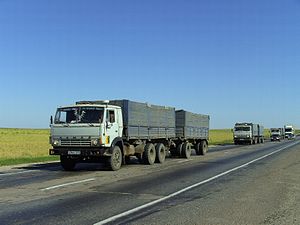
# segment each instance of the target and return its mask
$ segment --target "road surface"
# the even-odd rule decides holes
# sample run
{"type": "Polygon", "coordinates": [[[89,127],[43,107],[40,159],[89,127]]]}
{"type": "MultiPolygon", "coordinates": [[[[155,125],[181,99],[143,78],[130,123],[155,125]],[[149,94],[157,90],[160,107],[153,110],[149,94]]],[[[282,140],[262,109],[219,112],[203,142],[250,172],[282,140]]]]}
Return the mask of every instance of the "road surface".
{"type": "Polygon", "coordinates": [[[223,146],[210,149],[209,153],[203,157],[194,155],[189,160],[180,158],[168,159],[164,164],[146,165],[139,165],[135,160],[129,165],[125,165],[118,171],[107,171],[102,164],[81,164],[76,167],[76,172],[64,172],[58,163],[50,163],[0,168],[0,218],[1,224],[124,224],[270,224],[300,224],[300,139],[292,141],[272,142],[257,145],[229,146],[223,146]]]}

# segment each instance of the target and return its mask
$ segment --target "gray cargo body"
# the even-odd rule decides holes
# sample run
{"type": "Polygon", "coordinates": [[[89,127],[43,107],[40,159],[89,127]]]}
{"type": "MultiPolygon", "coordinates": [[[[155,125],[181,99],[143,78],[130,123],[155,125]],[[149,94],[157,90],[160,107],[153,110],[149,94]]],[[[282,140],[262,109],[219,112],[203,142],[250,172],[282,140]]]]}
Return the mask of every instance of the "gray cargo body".
{"type": "Polygon", "coordinates": [[[120,106],[122,108],[123,124],[124,127],[123,132],[123,138],[128,139],[150,139],[171,138],[175,138],[175,108],[171,107],[161,106],[144,103],[136,102],[128,100],[110,100],[109,104],[120,106]]]}
{"type": "Polygon", "coordinates": [[[207,115],[198,114],[189,112],[184,110],[177,110],[176,113],[176,137],[180,138],[189,139],[208,139],[209,133],[209,116],[207,115]]]}

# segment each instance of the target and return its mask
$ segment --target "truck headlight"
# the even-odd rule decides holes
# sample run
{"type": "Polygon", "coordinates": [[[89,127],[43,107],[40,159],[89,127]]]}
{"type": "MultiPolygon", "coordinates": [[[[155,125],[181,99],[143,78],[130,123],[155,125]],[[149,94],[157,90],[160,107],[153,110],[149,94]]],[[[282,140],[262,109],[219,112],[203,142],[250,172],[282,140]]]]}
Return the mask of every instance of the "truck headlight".
{"type": "Polygon", "coordinates": [[[99,142],[98,143],[98,139],[95,139],[91,140],[92,147],[93,146],[97,146],[99,142]]]}
{"type": "Polygon", "coordinates": [[[59,140],[53,140],[53,146],[58,146],[59,144],[59,140]]]}

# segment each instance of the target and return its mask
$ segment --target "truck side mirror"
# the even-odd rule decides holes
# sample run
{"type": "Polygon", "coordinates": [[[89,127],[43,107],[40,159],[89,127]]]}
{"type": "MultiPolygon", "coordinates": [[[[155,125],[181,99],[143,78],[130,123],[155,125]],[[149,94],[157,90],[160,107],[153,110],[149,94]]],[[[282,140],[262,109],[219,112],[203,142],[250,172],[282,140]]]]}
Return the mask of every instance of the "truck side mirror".
{"type": "Polygon", "coordinates": [[[54,124],[53,123],[53,116],[51,116],[50,119],[50,125],[54,124]]]}

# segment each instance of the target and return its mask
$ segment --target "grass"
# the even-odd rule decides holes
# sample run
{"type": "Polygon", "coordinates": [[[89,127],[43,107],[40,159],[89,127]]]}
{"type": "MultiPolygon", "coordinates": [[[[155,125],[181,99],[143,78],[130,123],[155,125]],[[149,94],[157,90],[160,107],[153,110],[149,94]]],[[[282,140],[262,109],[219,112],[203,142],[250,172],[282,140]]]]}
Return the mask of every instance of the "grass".
{"type": "MultiPolygon", "coordinates": [[[[56,156],[49,156],[48,151],[51,146],[49,143],[49,129],[12,129],[0,128],[0,166],[8,165],[12,165],[26,163],[38,162],[42,162],[54,160],[58,160],[60,158],[56,156]]],[[[212,145],[233,144],[233,135],[231,129],[211,129],[210,132],[210,137],[209,144],[212,145]]],[[[266,139],[270,137],[269,129],[265,129],[265,137],[266,139]]],[[[296,130],[296,134],[300,134],[300,130],[296,130]]]]}
{"type": "Polygon", "coordinates": [[[40,130],[36,129],[8,129],[2,128],[0,131],[0,166],[17,164],[31,162],[37,162],[53,160],[59,159],[57,157],[49,156],[48,151],[51,147],[49,143],[49,130],[47,129],[40,130]]]}
{"type": "Polygon", "coordinates": [[[232,144],[233,142],[233,134],[231,130],[232,129],[213,129],[209,131],[209,144],[212,145],[232,144]]]}

